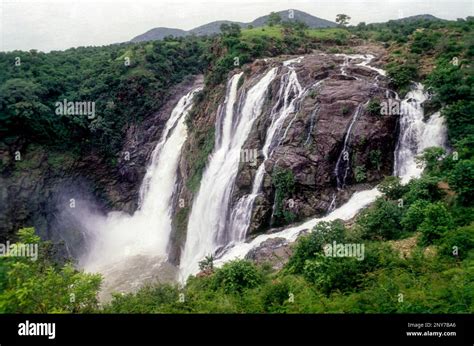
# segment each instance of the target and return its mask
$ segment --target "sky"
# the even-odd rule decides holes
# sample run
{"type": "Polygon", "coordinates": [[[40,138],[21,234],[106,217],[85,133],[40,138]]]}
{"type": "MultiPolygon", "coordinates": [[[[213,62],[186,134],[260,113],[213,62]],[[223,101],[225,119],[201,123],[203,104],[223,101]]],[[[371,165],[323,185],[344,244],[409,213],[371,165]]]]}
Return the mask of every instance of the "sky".
{"type": "Polygon", "coordinates": [[[155,27],[167,27],[187,30],[215,20],[228,20],[249,22],[260,16],[276,11],[291,9],[297,9],[321,18],[333,21],[338,13],[344,13],[351,16],[351,24],[362,22],[382,22],[393,19],[420,14],[431,14],[444,19],[456,19],[474,15],[474,0],[249,0],[80,0],[0,0],[0,51],[23,50],[37,49],[41,51],[62,50],[72,47],[103,45],[126,41],[155,27]]]}

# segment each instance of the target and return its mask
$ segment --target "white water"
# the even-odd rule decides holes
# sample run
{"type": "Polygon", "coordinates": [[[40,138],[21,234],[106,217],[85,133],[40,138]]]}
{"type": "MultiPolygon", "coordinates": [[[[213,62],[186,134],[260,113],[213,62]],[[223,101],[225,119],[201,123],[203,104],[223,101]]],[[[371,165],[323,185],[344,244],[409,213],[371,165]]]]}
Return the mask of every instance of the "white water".
{"type": "Polygon", "coordinates": [[[400,133],[395,154],[394,174],[402,178],[402,183],[407,183],[410,179],[421,175],[423,168],[416,163],[415,158],[427,148],[435,146],[445,148],[447,141],[447,131],[444,120],[438,112],[434,114],[425,122],[423,109],[421,105],[427,98],[427,96],[422,85],[418,82],[413,89],[409,92],[401,103],[400,129],[400,133]]]}
{"type": "Polygon", "coordinates": [[[281,138],[280,133],[286,120],[291,113],[296,113],[296,102],[303,96],[305,92],[298,80],[297,74],[292,65],[301,62],[304,57],[300,57],[283,62],[284,66],[288,67],[288,71],[280,77],[280,86],[275,104],[272,108],[270,116],[271,123],[267,130],[265,140],[262,149],[263,160],[257,170],[253,183],[251,193],[240,198],[233,209],[231,217],[231,229],[233,233],[238,234],[236,240],[241,241],[245,240],[246,233],[250,223],[251,219],[254,202],[258,195],[262,184],[265,172],[265,162],[271,155],[278,144],[278,139],[281,138]]]}
{"type": "Polygon", "coordinates": [[[225,110],[217,120],[216,128],[222,129],[222,134],[216,135],[216,145],[202,178],[199,191],[194,201],[188,224],[186,244],[180,262],[180,276],[182,280],[198,270],[198,262],[208,255],[213,254],[221,247],[229,245],[237,241],[243,241],[238,233],[228,232],[228,214],[231,194],[238,170],[241,150],[251,130],[256,118],[260,116],[269,85],[275,77],[277,72],[277,68],[272,68],[252,87],[247,92],[242,104],[236,104],[238,82],[242,73],[233,76],[228,85],[225,110]]]}
{"type": "Polygon", "coordinates": [[[201,88],[197,88],[181,98],[173,110],[163,132],[160,140],[153,152],[151,161],[143,181],[140,192],[140,206],[133,215],[113,211],[106,216],[91,216],[86,228],[91,246],[87,249],[87,253],[80,259],[79,264],[87,270],[102,272],[113,264],[122,263],[137,256],[152,256],[161,258],[164,262],[167,258],[167,250],[171,229],[171,200],[177,181],[177,169],[182,147],[187,137],[185,118],[192,106],[192,98],[201,88]]]}
{"type": "MultiPolygon", "coordinates": [[[[414,159],[423,149],[434,146],[446,147],[446,127],[443,119],[439,113],[433,114],[427,122],[423,122],[423,111],[421,104],[426,98],[422,84],[417,84],[402,102],[410,103],[413,109],[401,115],[400,122],[400,133],[397,147],[395,153],[395,164],[394,175],[400,176],[402,181],[406,182],[421,175],[423,168],[415,166],[414,159]]],[[[358,192],[353,194],[349,201],[333,211],[327,216],[310,220],[300,225],[288,228],[281,231],[269,234],[263,234],[248,242],[243,242],[234,246],[215,262],[218,267],[231,260],[245,257],[251,250],[256,248],[266,240],[274,238],[284,238],[288,242],[294,242],[301,232],[313,228],[318,222],[336,220],[334,219],[348,220],[354,217],[358,212],[372,203],[382,194],[375,188],[358,192]]]]}
{"type": "Polygon", "coordinates": [[[246,243],[241,243],[233,247],[214,263],[219,266],[229,261],[240,258],[244,258],[250,250],[257,248],[260,244],[269,239],[276,238],[283,238],[290,242],[295,241],[299,234],[303,231],[313,228],[318,222],[325,221],[330,221],[338,219],[347,220],[355,216],[359,211],[367,206],[382,194],[375,188],[373,189],[354,193],[347,203],[336,209],[325,217],[312,219],[300,225],[288,228],[282,231],[269,234],[262,234],[251,241],[246,243]]]}
{"type": "Polygon", "coordinates": [[[353,127],[359,116],[363,108],[362,104],[359,104],[355,111],[348,129],[345,134],[343,146],[342,150],[339,155],[335,168],[334,173],[336,177],[337,184],[337,188],[341,189],[345,187],[345,182],[350,166],[349,164],[348,151],[353,127]],[[340,166],[343,161],[345,166],[343,170],[343,175],[341,179],[340,175],[340,166]]]}

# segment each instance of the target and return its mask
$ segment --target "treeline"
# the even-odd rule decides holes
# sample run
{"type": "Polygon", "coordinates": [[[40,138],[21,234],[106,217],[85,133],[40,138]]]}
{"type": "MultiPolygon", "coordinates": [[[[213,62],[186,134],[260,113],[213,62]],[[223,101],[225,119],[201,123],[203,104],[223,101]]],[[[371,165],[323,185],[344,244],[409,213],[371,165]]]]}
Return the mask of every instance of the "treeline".
{"type": "Polygon", "coordinates": [[[138,120],[159,109],[168,97],[170,87],[190,75],[203,73],[208,63],[207,55],[208,39],[188,37],[135,44],[124,44],[101,47],[84,47],[46,53],[34,51],[16,51],[0,54],[0,138],[8,142],[20,136],[28,141],[69,150],[81,150],[93,148],[102,152],[115,155],[120,148],[123,131],[126,124],[138,120]],[[85,114],[56,114],[56,102],[95,102],[95,115],[85,114]]]}
{"type": "MultiPolygon", "coordinates": [[[[468,74],[472,77],[472,61],[474,57],[474,16],[455,21],[451,21],[421,18],[409,20],[393,20],[386,23],[370,24],[361,23],[348,29],[360,38],[380,42],[389,50],[389,62],[386,68],[393,87],[399,90],[402,95],[409,90],[411,81],[425,79],[431,71],[430,67],[450,64],[460,68],[464,77],[457,81],[451,79],[450,83],[465,83],[468,74]]],[[[451,98],[448,93],[444,98],[451,98]]]]}

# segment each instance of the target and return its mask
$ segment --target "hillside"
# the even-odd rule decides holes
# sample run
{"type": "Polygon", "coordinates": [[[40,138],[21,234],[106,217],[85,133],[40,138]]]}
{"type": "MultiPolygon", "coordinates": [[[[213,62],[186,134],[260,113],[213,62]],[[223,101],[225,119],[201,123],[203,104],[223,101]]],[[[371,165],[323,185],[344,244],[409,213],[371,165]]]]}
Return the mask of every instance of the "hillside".
{"type": "MultiPolygon", "coordinates": [[[[269,15],[259,17],[253,21],[248,23],[240,22],[236,22],[225,20],[216,21],[208,23],[187,31],[179,29],[173,29],[162,27],[155,28],[133,38],[130,42],[137,42],[163,39],[164,37],[169,36],[179,37],[193,34],[198,36],[211,35],[220,33],[220,26],[223,24],[228,24],[233,23],[238,24],[241,28],[246,28],[250,26],[257,27],[261,27],[265,25],[268,19],[269,15]]],[[[287,10],[283,11],[277,12],[284,22],[291,22],[298,21],[303,22],[308,25],[309,28],[322,28],[337,27],[336,23],[311,15],[302,11],[294,10],[287,10]]]]}
{"type": "Polygon", "coordinates": [[[160,40],[168,36],[179,37],[185,36],[189,34],[187,31],[179,29],[169,28],[163,27],[159,27],[150,30],[132,39],[131,42],[138,42],[154,40],[160,40]]]}

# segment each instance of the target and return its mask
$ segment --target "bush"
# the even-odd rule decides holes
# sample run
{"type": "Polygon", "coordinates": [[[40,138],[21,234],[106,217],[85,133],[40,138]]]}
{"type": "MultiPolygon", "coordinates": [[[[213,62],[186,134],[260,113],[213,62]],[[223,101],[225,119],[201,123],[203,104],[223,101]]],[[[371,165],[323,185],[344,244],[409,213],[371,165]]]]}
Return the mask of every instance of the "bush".
{"type": "Polygon", "coordinates": [[[214,278],[215,288],[221,288],[228,293],[241,293],[246,289],[258,286],[262,281],[262,275],[253,263],[245,260],[237,260],[226,263],[221,268],[216,271],[214,278]]]}
{"type": "Polygon", "coordinates": [[[398,205],[398,203],[392,201],[388,201],[383,198],[378,198],[372,207],[361,212],[361,213],[357,219],[357,224],[360,229],[363,238],[366,239],[379,240],[384,239],[388,240],[397,238],[401,235],[400,231],[401,227],[402,209],[398,205]]]}
{"type": "Polygon", "coordinates": [[[446,153],[444,149],[439,147],[431,147],[425,149],[422,154],[417,156],[414,160],[419,164],[424,165],[424,169],[426,173],[433,175],[440,173],[441,161],[444,157],[446,153]]]}
{"type": "Polygon", "coordinates": [[[269,285],[264,288],[262,297],[263,305],[265,312],[285,312],[284,304],[288,301],[289,297],[290,289],[288,282],[277,282],[269,285]]]}
{"type": "Polygon", "coordinates": [[[424,220],[425,215],[425,211],[427,207],[430,203],[424,200],[418,200],[412,204],[404,214],[401,220],[401,224],[404,231],[408,232],[412,232],[416,231],[418,227],[424,220]]]}
{"type": "Polygon", "coordinates": [[[392,200],[397,200],[401,198],[407,192],[408,188],[401,184],[401,178],[394,176],[387,176],[377,187],[379,191],[383,193],[388,198],[392,200]]]}
{"type": "Polygon", "coordinates": [[[407,91],[409,86],[412,81],[417,79],[418,75],[417,66],[414,62],[406,62],[404,63],[390,63],[387,67],[387,73],[391,80],[391,84],[396,88],[403,94],[407,91]]]}
{"type": "Polygon", "coordinates": [[[359,183],[365,180],[366,178],[366,170],[364,166],[356,166],[354,170],[354,174],[356,182],[359,183]]]}
{"type": "Polygon", "coordinates": [[[455,230],[447,232],[440,240],[439,246],[440,252],[443,256],[451,257],[455,256],[461,260],[467,258],[468,254],[474,247],[474,224],[459,228],[455,230]],[[456,253],[453,252],[456,248],[456,253]]]}
{"type": "Polygon", "coordinates": [[[381,105],[379,100],[375,99],[371,99],[368,104],[367,106],[367,110],[370,115],[375,116],[380,116],[381,114],[381,105]]]}
{"type": "Polygon", "coordinates": [[[425,175],[420,178],[411,180],[406,186],[408,191],[403,195],[403,200],[406,205],[409,205],[420,199],[432,202],[436,201],[442,198],[445,194],[438,187],[438,183],[440,179],[436,177],[432,177],[425,175]]]}
{"type": "Polygon", "coordinates": [[[345,237],[345,228],[343,223],[339,219],[331,222],[321,221],[313,229],[310,234],[300,237],[295,247],[293,254],[289,260],[287,267],[292,273],[302,273],[306,260],[315,258],[317,254],[322,252],[325,244],[335,241],[339,243],[344,241],[345,237]]]}
{"type": "Polygon", "coordinates": [[[421,243],[425,245],[431,244],[442,236],[447,232],[454,227],[454,223],[450,214],[446,208],[441,202],[437,202],[429,205],[425,208],[424,215],[424,221],[420,225],[418,229],[422,234],[421,243]]]}
{"type": "Polygon", "coordinates": [[[274,215],[276,224],[281,224],[293,222],[296,217],[294,214],[284,209],[284,200],[289,197],[293,193],[295,186],[295,179],[292,171],[287,169],[276,168],[272,175],[272,182],[275,188],[275,206],[274,215]]]}
{"type": "Polygon", "coordinates": [[[134,314],[155,313],[165,312],[170,308],[168,307],[179,300],[179,289],[176,287],[169,284],[160,284],[155,286],[146,286],[141,288],[138,292],[134,293],[120,294],[121,293],[114,294],[111,302],[104,308],[104,312],[109,313],[130,313],[134,314]]]}
{"type": "Polygon", "coordinates": [[[362,282],[365,274],[373,271],[381,267],[390,268],[398,262],[398,256],[389,245],[376,242],[365,244],[364,253],[364,257],[361,261],[353,257],[330,257],[319,254],[313,259],[306,261],[303,274],[308,281],[313,283],[326,294],[338,290],[343,292],[354,291],[360,288],[362,282]]]}
{"type": "Polygon", "coordinates": [[[452,189],[458,193],[458,197],[461,202],[466,205],[472,204],[474,200],[474,160],[460,160],[455,166],[449,177],[449,183],[452,189]]]}
{"type": "Polygon", "coordinates": [[[33,228],[25,228],[18,232],[19,242],[15,245],[20,246],[20,244],[38,247],[36,260],[26,257],[0,257],[0,289],[0,313],[63,313],[94,312],[98,307],[97,295],[101,282],[101,275],[84,273],[76,270],[70,263],[63,266],[54,265],[45,250],[47,244],[41,241],[39,237],[35,235],[33,228]]]}

